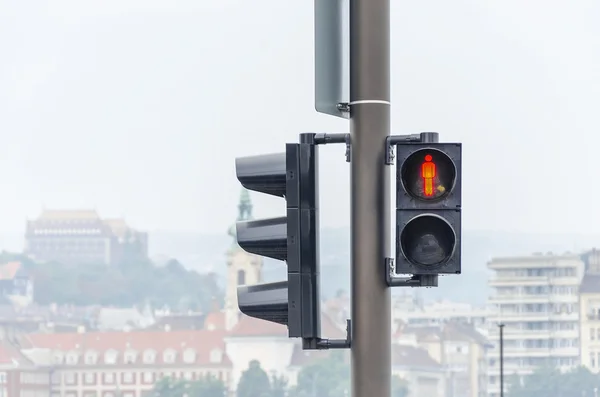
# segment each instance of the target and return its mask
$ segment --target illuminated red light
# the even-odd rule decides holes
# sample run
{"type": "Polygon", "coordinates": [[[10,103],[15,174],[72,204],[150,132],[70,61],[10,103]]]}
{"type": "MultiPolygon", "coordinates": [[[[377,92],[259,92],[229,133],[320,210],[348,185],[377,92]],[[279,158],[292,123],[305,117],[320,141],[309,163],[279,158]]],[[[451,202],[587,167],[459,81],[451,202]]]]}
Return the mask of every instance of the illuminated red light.
{"type": "Polygon", "coordinates": [[[426,154],[424,160],[425,160],[422,165],[422,176],[424,183],[423,187],[425,196],[433,196],[433,180],[436,175],[436,165],[432,161],[432,157],[430,154],[426,154]]]}

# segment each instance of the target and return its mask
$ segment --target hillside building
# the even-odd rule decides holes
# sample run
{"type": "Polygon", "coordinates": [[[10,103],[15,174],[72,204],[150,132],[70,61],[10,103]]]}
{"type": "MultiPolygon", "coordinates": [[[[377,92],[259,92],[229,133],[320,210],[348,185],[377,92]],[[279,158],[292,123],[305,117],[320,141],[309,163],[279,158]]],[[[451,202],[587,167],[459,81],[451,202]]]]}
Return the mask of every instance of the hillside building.
{"type": "Polygon", "coordinates": [[[25,245],[24,253],[37,262],[56,262],[75,265],[96,264],[109,266],[118,264],[127,259],[146,259],[148,255],[148,233],[137,231],[129,227],[123,219],[102,219],[95,210],[76,211],[72,210],[63,211],[49,210],[44,210],[36,220],[28,220],[26,224],[25,245]]]}

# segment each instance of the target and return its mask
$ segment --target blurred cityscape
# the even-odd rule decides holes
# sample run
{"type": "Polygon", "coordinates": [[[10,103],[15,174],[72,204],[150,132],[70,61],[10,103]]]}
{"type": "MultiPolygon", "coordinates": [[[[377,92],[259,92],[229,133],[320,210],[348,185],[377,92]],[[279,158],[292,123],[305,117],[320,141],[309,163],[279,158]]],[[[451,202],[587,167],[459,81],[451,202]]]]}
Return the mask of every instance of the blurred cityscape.
{"type": "MultiPolygon", "coordinates": [[[[208,374],[220,381],[229,392],[234,393],[250,363],[256,360],[265,372],[284,379],[288,388],[298,384],[302,369],[328,357],[328,353],[303,351],[297,341],[287,338],[287,328],[239,314],[237,303],[237,286],[258,283],[264,280],[262,258],[245,252],[235,242],[235,227],[230,228],[232,243],[225,254],[226,282],[221,296],[213,286],[207,293],[182,294],[170,303],[152,294],[124,296],[116,278],[101,282],[110,272],[139,277],[132,282],[152,289],[152,281],[140,280],[141,274],[132,270],[145,261],[157,269],[190,278],[191,273],[171,258],[163,263],[148,261],[148,234],[131,229],[122,219],[103,219],[94,211],[44,211],[37,219],[27,221],[24,253],[3,253],[0,281],[2,300],[0,307],[1,336],[0,355],[2,397],[66,396],[71,397],[139,397],[156,391],[157,383],[165,377],[193,382],[208,374]],[[75,288],[65,275],[70,271],[79,272],[75,288]]],[[[487,305],[476,306],[449,301],[426,302],[408,291],[395,296],[393,304],[392,355],[393,374],[403,381],[410,394],[445,397],[499,396],[499,324],[504,324],[504,373],[522,378],[547,365],[566,371],[582,366],[598,374],[600,359],[600,251],[590,250],[583,253],[547,254],[494,258],[486,265],[493,274],[488,282],[490,293],[487,305]]],[[[322,331],[326,337],[343,338],[351,304],[347,292],[339,290],[322,304],[322,331]]],[[[253,211],[249,196],[243,190],[239,205],[240,213],[253,211]]],[[[199,281],[205,285],[216,280],[208,277],[199,281]]]]}
{"type": "MultiPolygon", "coordinates": [[[[148,260],[148,234],[134,230],[121,219],[103,219],[94,211],[44,211],[36,220],[28,220],[23,253],[3,253],[0,271],[0,336],[0,380],[2,397],[118,397],[139,397],[154,393],[165,379],[195,382],[209,375],[231,393],[235,393],[253,362],[273,378],[281,378],[286,390],[306,384],[307,375],[301,372],[332,359],[326,351],[303,351],[296,340],[287,338],[287,328],[239,314],[237,303],[237,286],[263,282],[264,263],[260,257],[244,252],[235,241],[235,227],[228,230],[232,241],[224,253],[225,284],[221,287],[213,273],[202,275],[184,268],[176,259],[148,260]]],[[[499,324],[504,324],[504,373],[523,383],[534,371],[548,366],[566,372],[581,366],[596,374],[600,368],[600,252],[592,249],[579,253],[538,253],[527,256],[495,257],[486,264],[492,275],[487,282],[490,294],[486,304],[479,306],[443,300],[426,301],[410,291],[395,295],[393,303],[392,362],[394,376],[402,381],[404,394],[438,397],[499,397],[499,324]]],[[[351,304],[347,292],[340,289],[322,303],[322,331],[326,337],[343,338],[351,304]]],[[[238,211],[251,215],[252,207],[248,193],[242,190],[238,211]]],[[[305,395],[318,396],[322,381],[312,377],[305,395]]]]}

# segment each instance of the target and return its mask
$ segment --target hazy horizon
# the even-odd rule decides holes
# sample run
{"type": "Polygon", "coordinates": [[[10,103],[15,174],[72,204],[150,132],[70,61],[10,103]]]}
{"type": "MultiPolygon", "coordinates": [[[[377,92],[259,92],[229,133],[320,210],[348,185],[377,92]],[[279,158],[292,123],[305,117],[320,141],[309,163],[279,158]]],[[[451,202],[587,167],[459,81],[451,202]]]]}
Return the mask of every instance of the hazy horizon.
{"type": "MultiPolygon", "coordinates": [[[[314,106],[313,3],[227,0],[217,2],[124,0],[93,3],[70,0],[0,3],[0,87],[0,130],[5,138],[0,164],[5,195],[0,211],[0,231],[21,230],[26,217],[36,217],[43,208],[97,208],[102,217],[124,216],[133,227],[143,230],[220,231],[234,219],[240,187],[234,173],[234,158],[240,156],[282,151],[286,142],[295,141],[300,132],[348,132],[348,121],[316,113],[314,106]]],[[[600,28],[593,16],[600,15],[600,3],[589,0],[562,2],[542,0],[489,2],[435,0],[430,2],[391,3],[392,125],[394,134],[438,130],[442,140],[463,142],[463,227],[467,230],[481,229],[529,232],[595,232],[600,208],[583,205],[585,198],[597,196],[594,161],[600,120],[595,109],[600,97],[600,28]]],[[[349,225],[349,169],[342,146],[323,147],[321,166],[321,219],[324,227],[349,225]]],[[[283,200],[254,194],[256,218],[283,214],[283,200]]]]}

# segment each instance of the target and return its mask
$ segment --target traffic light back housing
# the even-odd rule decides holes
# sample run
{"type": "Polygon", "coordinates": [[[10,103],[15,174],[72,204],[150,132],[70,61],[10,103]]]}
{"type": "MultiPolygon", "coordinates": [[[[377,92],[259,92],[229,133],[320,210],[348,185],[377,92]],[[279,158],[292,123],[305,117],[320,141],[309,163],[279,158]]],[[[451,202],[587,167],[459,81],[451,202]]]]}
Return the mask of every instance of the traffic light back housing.
{"type": "Polygon", "coordinates": [[[290,337],[299,337],[309,339],[320,339],[320,314],[318,274],[319,268],[318,168],[318,148],[314,143],[301,141],[301,144],[287,144],[285,153],[256,156],[236,159],[236,173],[241,184],[248,189],[284,198],[286,199],[286,217],[238,222],[237,227],[237,238],[239,246],[248,252],[281,260],[287,262],[288,272],[287,281],[238,287],[238,303],[241,312],[255,318],[287,325],[290,337]]]}
{"type": "Polygon", "coordinates": [[[396,145],[396,176],[397,184],[396,207],[396,258],[395,268],[397,274],[429,275],[442,274],[459,274],[461,270],[461,205],[462,145],[458,143],[417,143],[407,142],[396,145]]]}

